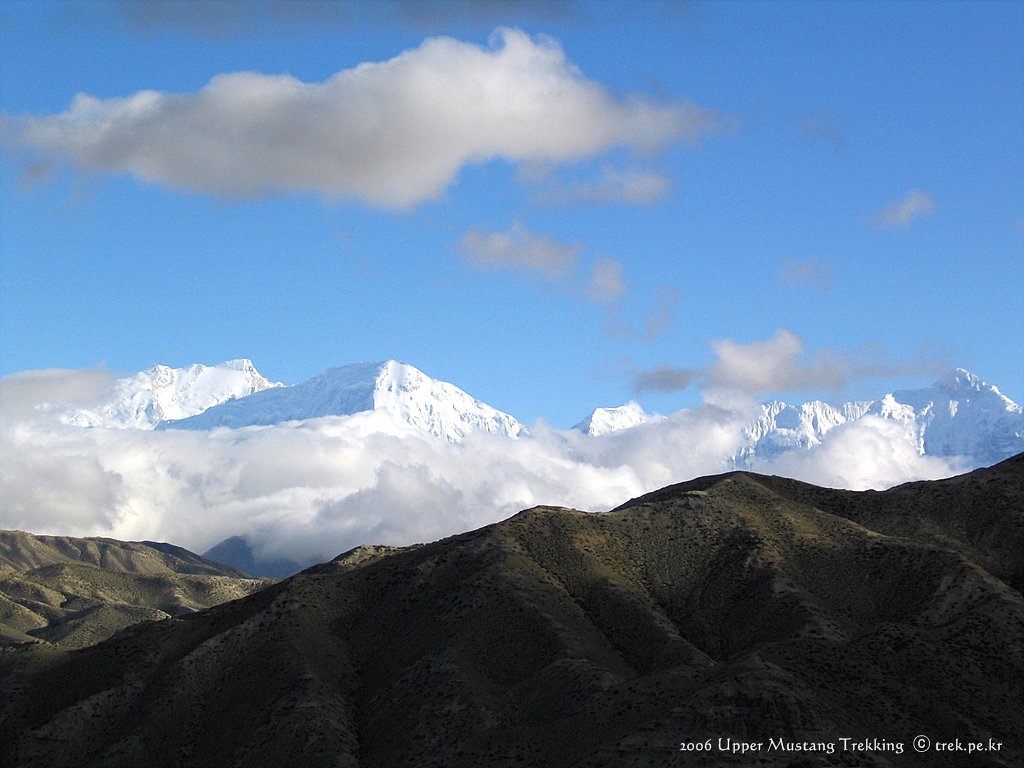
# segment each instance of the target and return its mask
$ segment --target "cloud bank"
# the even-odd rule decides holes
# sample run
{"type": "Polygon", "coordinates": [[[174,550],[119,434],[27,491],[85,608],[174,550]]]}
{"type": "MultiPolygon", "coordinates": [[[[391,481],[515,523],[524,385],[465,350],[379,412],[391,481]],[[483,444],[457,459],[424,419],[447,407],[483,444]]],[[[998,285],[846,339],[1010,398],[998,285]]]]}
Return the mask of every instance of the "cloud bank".
{"type": "MultiPolygon", "coordinates": [[[[207,432],[85,428],[61,424],[50,399],[70,395],[91,398],[102,384],[95,371],[22,374],[0,380],[0,528],[52,533],[170,541],[201,552],[231,535],[246,535],[258,544],[260,556],[314,563],[363,543],[407,544],[431,540],[494,522],[536,504],[556,504],[594,511],[606,510],[648,491],[697,476],[733,469],[733,458],[745,446],[742,429],[758,410],[755,398],[707,399],[705,403],[621,432],[596,437],[535,423],[529,437],[515,440],[479,433],[454,446],[375,412],[262,427],[207,432]]],[[[866,417],[830,431],[820,447],[759,461],[753,468],[832,486],[855,488],[884,487],[908,480],[949,476],[964,468],[951,461],[918,455],[910,435],[898,424],[866,417]]],[[[715,347],[716,361],[700,375],[717,382],[729,379],[752,390],[786,376],[785,365],[799,349],[799,340],[782,331],[769,340],[747,346],[721,341],[715,347]]],[[[648,373],[661,384],[685,384],[685,377],[670,370],[648,373]]]]}
{"type": "Polygon", "coordinates": [[[122,98],[101,98],[79,93],[65,113],[10,119],[16,141],[48,158],[69,160],[76,167],[92,171],[129,174],[146,182],[227,198],[260,196],[273,193],[315,193],[331,199],[354,199],[385,208],[406,208],[440,197],[464,166],[500,159],[515,163],[562,163],[591,157],[619,147],[648,151],[679,140],[694,142],[723,125],[723,117],[685,100],[660,103],[635,95],[619,98],[586,77],[570,62],[556,40],[501,28],[488,48],[447,37],[435,37],[387,61],[366,63],[338,73],[322,83],[305,83],[291,76],[241,72],[219,75],[198,92],[181,94],[147,90],[122,98]]]}

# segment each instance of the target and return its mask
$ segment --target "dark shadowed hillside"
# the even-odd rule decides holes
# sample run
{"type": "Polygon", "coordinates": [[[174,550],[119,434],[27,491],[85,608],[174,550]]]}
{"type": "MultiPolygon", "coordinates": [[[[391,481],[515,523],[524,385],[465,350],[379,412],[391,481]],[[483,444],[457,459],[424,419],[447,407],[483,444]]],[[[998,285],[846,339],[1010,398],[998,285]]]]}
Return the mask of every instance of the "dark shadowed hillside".
{"type": "Polygon", "coordinates": [[[70,648],[91,645],[132,624],[190,612],[248,595],[266,585],[266,580],[249,578],[239,570],[205,559],[183,548],[157,542],[120,542],[112,539],[39,536],[17,531],[0,531],[0,645],[48,642],[70,648]]]}
{"type": "Polygon", "coordinates": [[[203,612],[133,627],[98,645],[65,654],[30,648],[0,654],[0,764],[15,766],[345,766],[350,768],[648,766],[1018,766],[1024,759],[1024,601],[1019,590],[1024,459],[1020,457],[954,480],[911,484],[881,493],[846,493],[742,473],[702,479],[645,496],[603,516],[543,506],[474,532],[406,550],[363,547],[242,600],[203,612]],[[721,739],[823,743],[849,738],[870,743],[829,754],[762,749],[741,756],[713,750],[679,752],[680,743],[721,739]],[[910,741],[916,736],[1002,745],[985,753],[915,752],[910,741]]]}

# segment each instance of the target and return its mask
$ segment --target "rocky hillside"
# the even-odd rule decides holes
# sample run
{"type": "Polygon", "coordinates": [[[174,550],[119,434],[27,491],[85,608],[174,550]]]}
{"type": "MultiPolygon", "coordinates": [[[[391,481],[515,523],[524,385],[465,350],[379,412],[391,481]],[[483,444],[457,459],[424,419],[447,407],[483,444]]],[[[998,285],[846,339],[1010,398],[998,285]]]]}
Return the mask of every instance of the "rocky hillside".
{"type": "Polygon", "coordinates": [[[109,539],[42,536],[13,531],[0,531],[0,644],[47,643],[69,648],[88,646],[105,639],[129,625],[195,611],[250,594],[269,583],[263,579],[251,579],[239,570],[210,561],[177,546],[153,542],[121,542],[109,539]]]}
{"type": "Polygon", "coordinates": [[[1013,766],[1024,762],[1024,602],[1020,590],[1024,546],[1024,456],[951,480],[911,484],[883,492],[840,492],[743,472],[707,478],[655,492],[603,515],[539,506],[487,528],[404,550],[361,548],[234,603],[197,613],[134,627],[98,645],[58,657],[30,647],[0,655],[0,763],[12,766],[347,766],[352,768],[566,766],[1013,766]],[[981,754],[913,750],[917,737],[1001,746],[981,754]],[[763,744],[747,754],[718,750],[719,737],[763,744]],[[771,749],[769,740],[834,747],[837,751],[771,749]],[[707,741],[713,748],[679,752],[680,745],[707,741]]]}

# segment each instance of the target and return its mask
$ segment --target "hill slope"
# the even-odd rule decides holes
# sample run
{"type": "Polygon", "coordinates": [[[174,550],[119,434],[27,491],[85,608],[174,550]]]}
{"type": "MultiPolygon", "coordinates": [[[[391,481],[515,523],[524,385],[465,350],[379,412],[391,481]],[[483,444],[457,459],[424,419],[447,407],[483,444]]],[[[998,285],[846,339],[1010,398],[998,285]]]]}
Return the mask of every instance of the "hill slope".
{"type": "Polygon", "coordinates": [[[132,624],[195,611],[248,595],[266,585],[266,580],[249,578],[239,570],[205,559],[180,547],[154,542],[120,542],[110,539],[40,536],[14,531],[0,531],[0,645],[45,642],[71,648],[91,645],[132,624]]]}
{"type": "Polygon", "coordinates": [[[1009,583],[1019,577],[1024,456],[953,480],[911,484],[885,492],[841,493],[743,472],[703,479],[650,494],[602,516],[543,506],[471,533],[404,550],[361,548],[254,595],[198,614],[132,628],[102,644],[57,659],[27,650],[0,656],[0,763],[15,766],[228,766],[535,766],[908,766],[1019,765],[1024,757],[1024,599],[1009,583]],[[679,754],[679,743],[721,737],[837,745],[837,753],[770,750],[736,756],[716,749],[679,754]],[[920,733],[937,740],[999,741],[1001,750],[978,755],[913,751],[909,741],[920,733]],[[872,746],[842,750],[838,738],[875,739],[872,746]]]}

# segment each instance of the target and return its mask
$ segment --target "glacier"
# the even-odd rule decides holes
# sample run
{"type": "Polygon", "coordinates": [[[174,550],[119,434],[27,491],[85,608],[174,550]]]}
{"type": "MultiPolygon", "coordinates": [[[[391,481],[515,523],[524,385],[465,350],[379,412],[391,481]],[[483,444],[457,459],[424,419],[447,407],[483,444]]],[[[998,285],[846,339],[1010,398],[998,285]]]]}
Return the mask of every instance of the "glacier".
{"type": "Polygon", "coordinates": [[[163,421],[188,418],[225,402],[270,389],[283,388],[283,383],[270,381],[257,371],[251,360],[242,358],[210,366],[195,364],[178,369],[158,364],[128,377],[115,381],[113,395],[106,402],[91,408],[73,410],[61,417],[61,421],[72,426],[118,428],[153,429],[163,421]]]}
{"type": "Polygon", "coordinates": [[[640,405],[633,400],[622,406],[597,408],[584,419],[577,423],[573,428],[589,436],[598,436],[624,430],[647,422],[658,417],[648,415],[640,405]]]}
{"type": "MultiPolygon", "coordinates": [[[[511,415],[482,402],[450,383],[434,379],[411,365],[393,359],[331,368],[308,380],[289,386],[269,380],[257,371],[250,360],[242,358],[211,366],[197,364],[177,369],[159,364],[116,382],[112,398],[100,405],[64,413],[60,418],[66,424],[85,427],[200,430],[268,426],[320,418],[372,413],[378,425],[391,424],[414,428],[454,444],[477,432],[512,438],[529,436],[529,430],[511,415]]],[[[833,404],[818,400],[793,404],[778,400],[760,404],[755,417],[743,426],[739,449],[728,459],[735,468],[753,468],[788,452],[814,450],[835,431],[871,415],[898,427],[920,456],[959,457],[974,467],[991,465],[1024,450],[1024,410],[995,387],[964,368],[955,368],[928,388],[896,390],[876,399],[833,404]]],[[[631,401],[622,406],[596,408],[572,430],[597,440],[659,421],[666,417],[645,412],[639,403],[631,401]]]]}
{"type": "Polygon", "coordinates": [[[479,401],[452,384],[431,378],[415,367],[395,360],[356,364],[330,369],[306,381],[281,389],[270,389],[218,405],[192,417],[161,423],[160,429],[208,430],[220,427],[238,428],[250,426],[266,426],[330,416],[345,416],[369,411],[387,414],[396,421],[424,431],[452,443],[461,441],[469,433],[478,431],[514,438],[524,434],[525,428],[514,417],[479,401]]]}
{"type": "MultiPolygon", "coordinates": [[[[898,425],[920,456],[963,457],[975,468],[991,465],[1024,451],[1024,409],[978,376],[963,368],[955,368],[932,385],[921,389],[894,391],[874,400],[852,401],[836,405],[817,400],[796,404],[776,400],[760,404],[758,415],[742,429],[743,445],[731,460],[737,469],[755,468],[758,462],[775,458],[793,450],[811,450],[821,445],[834,430],[870,416],[898,425]]],[[[618,408],[598,409],[574,428],[592,437],[627,430],[659,418],[646,413],[633,402],[618,408]]]]}

